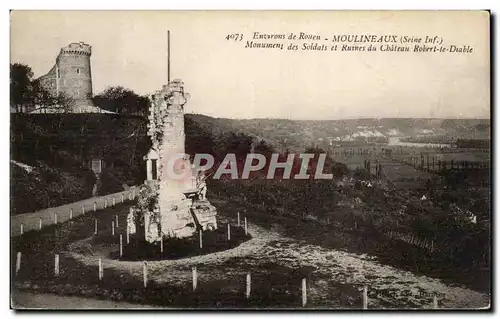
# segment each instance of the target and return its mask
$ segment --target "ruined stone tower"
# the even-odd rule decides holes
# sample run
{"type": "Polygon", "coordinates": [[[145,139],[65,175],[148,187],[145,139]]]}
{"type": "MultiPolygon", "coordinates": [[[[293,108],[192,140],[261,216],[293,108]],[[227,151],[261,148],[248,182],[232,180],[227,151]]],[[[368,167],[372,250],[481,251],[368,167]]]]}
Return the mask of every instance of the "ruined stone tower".
{"type": "Polygon", "coordinates": [[[217,229],[216,210],[206,198],[206,185],[203,173],[193,166],[189,158],[185,153],[184,106],[187,101],[182,81],[174,80],[151,96],[151,104],[148,128],[148,134],[151,138],[152,146],[146,157],[147,179],[141,188],[137,205],[130,210],[128,227],[131,233],[144,233],[145,239],[150,242],[156,241],[163,237],[174,237],[181,238],[191,236],[201,230],[217,229]]]}
{"type": "Polygon", "coordinates": [[[56,63],[47,74],[39,78],[42,85],[54,95],[56,95],[61,92],[74,100],[75,112],[85,112],[89,106],[94,106],[92,99],[92,87],[91,64],[90,60],[91,54],[91,46],[82,42],[77,43],[71,43],[67,46],[61,49],[56,59],[56,63]]]}

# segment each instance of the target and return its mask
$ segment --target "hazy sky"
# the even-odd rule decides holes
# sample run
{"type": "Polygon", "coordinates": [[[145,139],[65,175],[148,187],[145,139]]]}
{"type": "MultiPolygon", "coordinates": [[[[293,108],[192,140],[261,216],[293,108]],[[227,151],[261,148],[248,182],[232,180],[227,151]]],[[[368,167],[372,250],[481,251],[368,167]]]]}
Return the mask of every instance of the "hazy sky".
{"type": "MultiPolygon", "coordinates": [[[[151,93],[167,82],[166,31],[171,29],[171,50],[172,78],[181,78],[185,84],[185,90],[192,95],[185,111],[220,117],[245,118],[334,119],[360,117],[489,117],[490,109],[489,22],[485,12],[313,12],[233,12],[99,11],[18,11],[11,14],[11,61],[25,63],[31,66],[37,78],[50,70],[61,47],[73,42],[84,41],[92,46],[92,69],[94,95],[109,86],[122,85],[142,94],[151,93]],[[311,32],[330,39],[333,35],[354,34],[412,36],[438,36],[443,38],[445,44],[470,45],[474,52],[470,54],[444,53],[283,51],[244,48],[246,40],[250,40],[254,32],[267,33],[311,32]],[[237,43],[224,39],[228,33],[244,33],[245,40],[237,43]]],[[[329,43],[322,39],[319,43],[329,43]]]]}

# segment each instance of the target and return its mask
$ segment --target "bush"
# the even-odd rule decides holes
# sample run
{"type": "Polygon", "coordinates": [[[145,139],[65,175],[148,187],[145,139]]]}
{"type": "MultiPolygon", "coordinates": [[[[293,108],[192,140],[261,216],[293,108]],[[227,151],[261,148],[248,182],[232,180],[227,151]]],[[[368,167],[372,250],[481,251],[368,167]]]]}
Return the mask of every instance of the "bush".
{"type": "Polygon", "coordinates": [[[18,214],[31,212],[50,207],[59,206],[68,203],[74,202],[92,196],[92,187],[95,182],[94,174],[89,169],[84,172],[80,172],[83,177],[49,167],[41,163],[30,172],[29,172],[15,164],[11,164],[11,214],[18,214]]]}
{"type": "Polygon", "coordinates": [[[97,192],[99,196],[116,193],[124,190],[124,183],[117,178],[112,170],[108,169],[104,169],[100,175],[100,178],[98,183],[97,192]]]}

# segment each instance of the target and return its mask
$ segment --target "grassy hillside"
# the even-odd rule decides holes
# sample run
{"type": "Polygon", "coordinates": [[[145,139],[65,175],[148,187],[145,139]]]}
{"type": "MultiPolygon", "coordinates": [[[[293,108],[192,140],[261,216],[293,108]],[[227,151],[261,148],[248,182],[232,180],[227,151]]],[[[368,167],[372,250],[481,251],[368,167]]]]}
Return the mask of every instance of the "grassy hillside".
{"type": "MultiPolygon", "coordinates": [[[[151,146],[147,134],[147,122],[144,118],[99,114],[39,114],[27,115],[13,114],[11,121],[11,159],[30,168],[12,164],[12,213],[20,213],[90,197],[95,180],[89,166],[92,158],[101,158],[105,165],[98,186],[98,194],[105,194],[121,190],[125,187],[142,183],[145,177],[145,168],[143,157],[151,146]],[[34,195],[26,200],[26,194],[34,195]]],[[[235,153],[241,158],[251,151],[269,153],[275,151],[283,153],[288,150],[298,152],[315,145],[327,150],[331,141],[347,136],[356,136],[355,140],[362,143],[382,141],[391,134],[399,134],[416,137],[420,132],[440,132],[447,135],[464,136],[472,132],[477,135],[489,135],[489,120],[397,119],[367,119],[330,121],[296,121],[276,119],[260,119],[240,120],[210,117],[197,114],[187,114],[185,118],[186,146],[187,153],[210,153],[220,160],[228,153],[235,153]]]]}
{"type": "MultiPolygon", "coordinates": [[[[11,140],[11,214],[23,213],[63,204],[90,197],[96,180],[90,168],[91,159],[100,158],[104,163],[101,179],[97,182],[99,196],[122,190],[126,187],[143,183],[146,176],[144,157],[151,145],[147,132],[147,120],[141,117],[137,117],[103,114],[13,114],[11,118],[10,134],[11,140]]],[[[186,152],[192,154],[197,153],[211,153],[221,160],[228,151],[242,156],[251,151],[252,145],[262,141],[243,127],[238,121],[212,118],[198,115],[186,115],[186,152]]]]}
{"type": "Polygon", "coordinates": [[[16,162],[11,162],[11,213],[14,214],[36,211],[42,208],[56,206],[66,203],[70,203],[85,198],[91,197],[92,193],[92,186],[95,181],[94,174],[89,170],[82,169],[79,171],[70,172],[48,166],[43,161],[39,161],[35,166],[21,166],[16,162]]]}
{"type": "MultiPolygon", "coordinates": [[[[102,114],[39,114],[29,115],[13,114],[11,120],[11,159],[16,163],[12,163],[11,212],[16,214],[59,205],[92,196],[92,188],[96,182],[89,165],[93,158],[101,158],[104,162],[103,172],[98,183],[98,194],[102,195],[119,191],[125,187],[142,183],[146,177],[143,157],[150,148],[150,141],[146,133],[148,124],[144,118],[102,114]],[[25,194],[32,194],[28,199],[25,194]]],[[[190,114],[185,116],[186,152],[190,154],[199,153],[213,154],[219,162],[228,153],[235,153],[241,160],[251,151],[269,154],[276,150],[283,151],[279,133],[271,131],[275,120],[260,120],[263,124],[255,125],[254,121],[222,119],[190,114]]],[[[294,123],[300,126],[300,122],[283,121],[284,135],[288,134],[286,130],[297,128],[294,123]]],[[[301,145],[308,145],[299,141],[302,137],[298,135],[294,149],[302,151],[301,145]]]]}
{"type": "Polygon", "coordinates": [[[14,114],[11,118],[11,161],[11,183],[11,213],[18,214],[71,202],[90,197],[96,180],[90,168],[90,161],[94,158],[101,158],[105,164],[98,186],[98,194],[102,195],[122,190],[126,185],[130,186],[143,182],[145,171],[142,158],[151,145],[146,133],[146,122],[143,118],[93,114],[48,114],[24,115],[14,114]]]}

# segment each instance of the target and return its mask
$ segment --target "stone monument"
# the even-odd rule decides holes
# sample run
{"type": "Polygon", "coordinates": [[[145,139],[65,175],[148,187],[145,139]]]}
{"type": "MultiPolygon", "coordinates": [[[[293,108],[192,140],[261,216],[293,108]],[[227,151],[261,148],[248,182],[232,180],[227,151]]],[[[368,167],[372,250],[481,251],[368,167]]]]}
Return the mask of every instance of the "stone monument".
{"type": "Polygon", "coordinates": [[[189,157],[185,152],[184,107],[187,101],[187,96],[184,92],[183,82],[179,80],[174,80],[150,97],[151,101],[148,130],[153,145],[145,157],[147,170],[147,178],[140,190],[137,204],[130,208],[128,219],[129,232],[140,236],[144,235],[145,241],[154,242],[159,240],[163,237],[172,238],[180,238],[189,237],[195,234],[200,230],[213,230],[217,228],[216,209],[206,198],[207,186],[204,172],[193,166],[189,157]]]}

